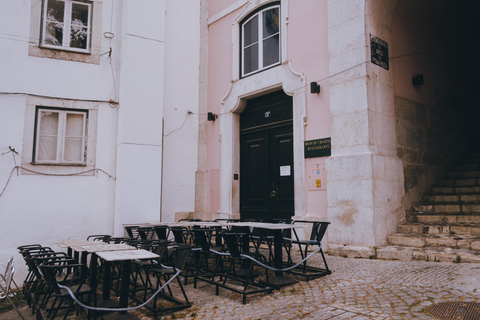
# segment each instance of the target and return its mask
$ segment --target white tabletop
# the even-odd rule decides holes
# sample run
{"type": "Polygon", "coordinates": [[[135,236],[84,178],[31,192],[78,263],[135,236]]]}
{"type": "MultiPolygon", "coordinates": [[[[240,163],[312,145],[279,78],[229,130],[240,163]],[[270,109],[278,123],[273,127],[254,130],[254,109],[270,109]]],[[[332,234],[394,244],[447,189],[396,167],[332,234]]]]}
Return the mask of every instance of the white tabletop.
{"type": "Polygon", "coordinates": [[[260,228],[273,230],[277,229],[288,229],[301,228],[305,228],[309,227],[308,225],[304,224],[299,224],[301,223],[295,224],[274,223],[252,222],[224,222],[226,223],[221,223],[222,225],[229,226],[244,226],[254,228],[260,228]]]}
{"type": "Polygon", "coordinates": [[[60,240],[57,240],[53,242],[58,246],[62,248],[66,248],[74,246],[78,246],[97,245],[105,245],[106,243],[102,241],[92,241],[76,239],[64,239],[60,240]]]}
{"type": "Polygon", "coordinates": [[[137,248],[124,244],[108,244],[104,243],[101,245],[96,245],[78,246],[72,247],[73,250],[80,251],[85,251],[91,253],[98,252],[113,251],[134,250],[137,248]]]}
{"type": "Polygon", "coordinates": [[[153,259],[158,258],[161,256],[146,250],[141,249],[137,250],[130,250],[114,251],[96,252],[97,256],[107,261],[120,261],[140,259],[153,259]]]}

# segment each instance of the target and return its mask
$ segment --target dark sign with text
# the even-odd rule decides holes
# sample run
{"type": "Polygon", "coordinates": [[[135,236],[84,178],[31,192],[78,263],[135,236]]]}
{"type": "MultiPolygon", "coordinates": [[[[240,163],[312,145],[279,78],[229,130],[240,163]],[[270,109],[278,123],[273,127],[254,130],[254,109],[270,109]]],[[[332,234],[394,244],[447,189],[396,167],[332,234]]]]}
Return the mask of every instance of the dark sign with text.
{"type": "Polygon", "coordinates": [[[310,158],[321,157],[330,156],[331,154],[331,138],[325,138],[323,139],[312,140],[306,141],[304,143],[304,148],[305,158],[310,158]]]}
{"type": "Polygon", "coordinates": [[[371,40],[371,62],[387,70],[389,70],[388,47],[388,43],[376,37],[372,37],[371,40]]]}

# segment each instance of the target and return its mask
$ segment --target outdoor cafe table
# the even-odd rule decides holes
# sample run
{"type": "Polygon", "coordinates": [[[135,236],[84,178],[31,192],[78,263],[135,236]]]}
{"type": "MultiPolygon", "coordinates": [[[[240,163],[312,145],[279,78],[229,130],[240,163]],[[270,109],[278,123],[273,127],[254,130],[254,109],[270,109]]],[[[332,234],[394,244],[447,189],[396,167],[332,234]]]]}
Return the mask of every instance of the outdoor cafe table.
{"type": "MultiPolygon", "coordinates": [[[[260,228],[270,230],[272,230],[274,234],[274,267],[277,269],[283,269],[283,252],[282,254],[283,237],[282,230],[288,229],[301,228],[305,228],[309,226],[302,224],[269,223],[255,222],[227,222],[220,224],[227,226],[244,226],[252,228],[260,228]]],[[[272,285],[276,287],[280,287],[292,284],[298,282],[291,278],[284,276],[282,271],[275,271],[275,277],[270,277],[268,282],[272,285]]]]}
{"type": "MultiPolygon", "coordinates": [[[[97,252],[96,255],[105,261],[105,276],[103,288],[103,300],[106,301],[110,299],[110,279],[111,275],[109,271],[111,262],[120,261],[123,263],[122,269],[120,295],[119,308],[128,308],[129,287],[131,267],[131,261],[138,259],[153,259],[158,258],[161,256],[146,250],[140,249],[136,250],[111,251],[97,252]]],[[[120,313],[126,313],[125,311],[120,313]]]]}

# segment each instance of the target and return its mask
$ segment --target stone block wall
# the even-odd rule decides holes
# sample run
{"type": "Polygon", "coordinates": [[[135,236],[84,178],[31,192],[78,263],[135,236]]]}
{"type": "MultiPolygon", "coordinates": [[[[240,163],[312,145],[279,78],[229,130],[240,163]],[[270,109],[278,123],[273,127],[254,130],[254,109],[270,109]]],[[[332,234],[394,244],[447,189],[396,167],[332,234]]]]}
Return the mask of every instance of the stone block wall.
{"type": "Polygon", "coordinates": [[[422,194],[428,191],[434,183],[445,175],[446,170],[457,161],[464,148],[458,126],[457,116],[451,103],[448,99],[439,99],[435,105],[425,105],[395,95],[396,132],[397,144],[397,155],[402,161],[404,169],[405,193],[404,205],[407,211],[417,202],[421,199],[422,194]]]}

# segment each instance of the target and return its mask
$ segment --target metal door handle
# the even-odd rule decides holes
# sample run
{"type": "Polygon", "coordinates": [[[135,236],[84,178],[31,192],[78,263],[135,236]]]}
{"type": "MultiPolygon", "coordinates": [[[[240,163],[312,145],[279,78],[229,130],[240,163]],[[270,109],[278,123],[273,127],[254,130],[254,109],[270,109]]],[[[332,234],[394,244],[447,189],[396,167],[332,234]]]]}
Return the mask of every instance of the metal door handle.
{"type": "Polygon", "coordinates": [[[275,197],[276,193],[275,190],[273,190],[270,195],[270,197],[275,197]]]}

